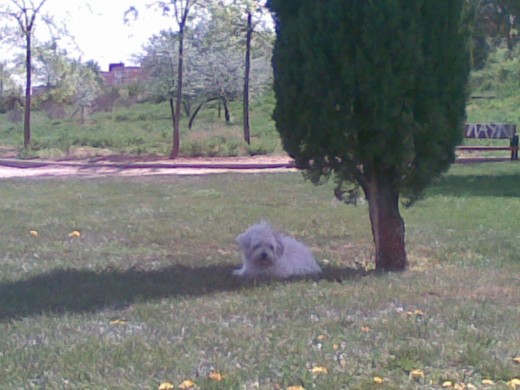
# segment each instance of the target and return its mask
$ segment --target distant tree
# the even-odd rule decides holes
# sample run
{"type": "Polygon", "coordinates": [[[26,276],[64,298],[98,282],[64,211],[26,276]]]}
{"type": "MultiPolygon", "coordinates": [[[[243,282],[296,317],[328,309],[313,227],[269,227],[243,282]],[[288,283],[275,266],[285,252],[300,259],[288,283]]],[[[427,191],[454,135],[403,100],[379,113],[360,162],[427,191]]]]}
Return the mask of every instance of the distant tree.
{"type": "Polygon", "coordinates": [[[466,87],[469,70],[467,50],[467,35],[461,23],[463,0],[325,0],[270,0],[269,7],[274,11],[277,36],[273,57],[276,103],[274,118],[285,148],[314,183],[333,176],[337,183],[336,196],[352,202],[361,189],[367,199],[375,249],[375,265],[377,271],[404,271],[408,264],[405,246],[405,227],[399,208],[401,195],[412,202],[418,199],[425,187],[454,161],[456,145],[460,142],[465,114],[466,87]]]}
{"type": "Polygon", "coordinates": [[[5,62],[0,62],[0,99],[8,95],[11,95],[17,91],[16,84],[13,78],[13,75],[9,68],[5,62]]]}
{"type": "MultiPolygon", "coordinates": [[[[183,77],[184,63],[184,46],[186,33],[189,26],[188,22],[196,9],[202,7],[206,2],[206,0],[170,0],[166,1],[155,1],[149,6],[157,7],[162,11],[163,15],[171,17],[175,20],[178,29],[177,34],[178,42],[177,73],[175,102],[175,106],[172,98],[170,102],[173,120],[173,136],[172,149],[169,158],[174,159],[178,157],[180,146],[180,120],[182,104],[183,77]]],[[[134,7],[130,7],[126,14],[137,16],[138,10],[134,7]]]]}
{"type": "Polygon", "coordinates": [[[215,19],[220,20],[220,23],[235,30],[233,35],[240,38],[240,43],[243,47],[244,58],[243,65],[243,81],[242,90],[243,112],[243,135],[245,143],[250,144],[250,123],[249,112],[251,81],[253,46],[254,33],[258,31],[260,25],[265,29],[265,17],[268,11],[265,5],[267,0],[237,0],[229,1],[221,0],[215,5],[219,12],[215,12],[215,19]]]}
{"type": "Polygon", "coordinates": [[[31,99],[32,77],[32,40],[37,21],[40,17],[41,10],[47,0],[40,0],[36,1],[30,0],[6,0],[3,6],[0,6],[0,15],[15,21],[24,39],[25,52],[26,56],[25,62],[26,76],[25,94],[24,117],[24,148],[30,148],[31,132],[30,122],[31,114],[31,99]]]}

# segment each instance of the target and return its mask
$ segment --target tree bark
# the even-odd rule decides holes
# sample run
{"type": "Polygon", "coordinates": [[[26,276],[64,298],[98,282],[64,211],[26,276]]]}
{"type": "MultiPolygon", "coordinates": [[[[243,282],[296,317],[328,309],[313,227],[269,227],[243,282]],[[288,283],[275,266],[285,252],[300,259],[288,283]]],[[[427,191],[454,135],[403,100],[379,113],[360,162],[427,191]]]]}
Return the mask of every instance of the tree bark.
{"type": "Polygon", "coordinates": [[[178,157],[180,146],[180,119],[182,99],[183,66],[184,36],[184,22],[180,25],[179,31],[178,70],[177,87],[176,100],[175,111],[175,115],[173,119],[173,138],[172,149],[170,155],[170,159],[174,159],[178,157]]]}
{"type": "Polygon", "coordinates": [[[399,193],[389,178],[394,176],[381,174],[373,173],[367,183],[367,197],[369,205],[369,212],[376,253],[375,255],[376,271],[380,272],[395,271],[405,271],[408,266],[407,256],[405,246],[405,225],[399,211],[399,193]]]}
{"type": "Polygon", "coordinates": [[[31,120],[31,99],[32,77],[32,59],[31,36],[32,32],[29,26],[28,29],[25,33],[26,39],[26,83],[25,96],[24,119],[24,148],[27,149],[30,147],[31,137],[30,118],[31,120]]]}
{"type": "Polygon", "coordinates": [[[244,81],[243,102],[243,125],[244,139],[247,144],[250,145],[250,133],[249,110],[249,89],[250,69],[251,53],[252,25],[252,13],[249,11],[247,14],[247,21],[246,44],[245,71],[244,81]]]}

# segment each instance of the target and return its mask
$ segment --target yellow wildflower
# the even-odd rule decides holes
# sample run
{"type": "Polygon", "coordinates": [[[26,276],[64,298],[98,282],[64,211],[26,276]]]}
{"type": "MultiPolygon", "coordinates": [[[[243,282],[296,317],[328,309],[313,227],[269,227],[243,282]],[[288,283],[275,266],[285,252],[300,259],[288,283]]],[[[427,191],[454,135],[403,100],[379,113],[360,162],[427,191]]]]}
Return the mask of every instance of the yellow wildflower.
{"type": "Polygon", "coordinates": [[[82,235],[81,234],[78,230],[75,230],[71,232],[68,236],[72,238],[78,238],[82,235]]]}
{"type": "Polygon", "coordinates": [[[159,385],[158,390],[170,390],[174,389],[174,385],[168,382],[164,382],[159,385]]]}
{"type": "Polygon", "coordinates": [[[320,366],[314,366],[310,371],[314,374],[328,374],[328,371],[326,367],[320,366]]]}
{"type": "Polygon", "coordinates": [[[298,385],[296,386],[291,386],[287,387],[287,390],[305,390],[304,387],[298,385]]]}
{"type": "Polygon", "coordinates": [[[423,370],[419,369],[415,369],[410,372],[410,378],[415,379],[421,379],[425,377],[423,370]]]}
{"type": "Polygon", "coordinates": [[[376,376],[373,379],[374,383],[379,384],[383,383],[384,381],[384,379],[382,377],[376,376]]]}
{"type": "Polygon", "coordinates": [[[209,373],[208,378],[215,381],[222,381],[224,378],[224,376],[220,374],[220,373],[216,371],[213,371],[209,373]]]}
{"type": "Polygon", "coordinates": [[[483,379],[482,382],[483,385],[491,386],[495,385],[495,382],[493,380],[489,379],[483,379]]]}
{"type": "Polygon", "coordinates": [[[520,364],[520,356],[515,357],[513,358],[513,362],[518,363],[516,364],[520,364]]]}
{"type": "Polygon", "coordinates": [[[520,388],[520,379],[518,378],[514,378],[508,382],[507,383],[508,387],[514,390],[518,388],[520,388]]]}
{"type": "Polygon", "coordinates": [[[195,383],[190,380],[184,380],[179,386],[180,389],[189,389],[194,387],[195,385],[195,383]]]}
{"type": "Polygon", "coordinates": [[[453,387],[453,382],[449,381],[445,381],[442,383],[442,387],[444,388],[448,388],[453,387]]]}
{"type": "Polygon", "coordinates": [[[31,230],[30,229],[29,234],[34,237],[38,237],[39,236],[39,232],[36,230],[31,230]]]}

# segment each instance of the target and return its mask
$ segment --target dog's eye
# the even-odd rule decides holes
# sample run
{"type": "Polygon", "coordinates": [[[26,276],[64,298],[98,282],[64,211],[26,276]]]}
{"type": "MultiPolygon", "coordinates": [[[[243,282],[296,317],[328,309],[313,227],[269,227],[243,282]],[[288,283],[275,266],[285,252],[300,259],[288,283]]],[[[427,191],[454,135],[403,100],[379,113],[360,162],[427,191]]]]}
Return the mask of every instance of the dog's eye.
{"type": "Polygon", "coordinates": [[[268,245],[269,250],[274,250],[274,246],[271,244],[268,245]]]}

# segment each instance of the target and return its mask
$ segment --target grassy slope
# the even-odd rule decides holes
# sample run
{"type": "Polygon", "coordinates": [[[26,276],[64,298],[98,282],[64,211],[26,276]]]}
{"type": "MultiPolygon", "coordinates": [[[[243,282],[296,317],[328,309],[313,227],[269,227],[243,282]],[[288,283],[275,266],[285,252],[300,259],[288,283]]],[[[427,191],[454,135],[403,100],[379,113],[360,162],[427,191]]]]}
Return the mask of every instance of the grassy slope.
{"type": "Polygon", "coordinates": [[[2,220],[0,227],[0,388],[66,388],[155,389],[166,380],[177,385],[189,378],[203,389],[282,388],[292,385],[324,389],[359,389],[382,388],[373,384],[373,376],[383,376],[385,389],[440,388],[444,380],[481,386],[482,378],[494,379],[499,389],[520,372],[512,358],[519,355],[520,336],[518,226],[520,203],[518,196],[519,165],[510,163],[457,167],[430,189],[425,200],[403,212],[407,227],[407,243],[412,269],[403,275],[365,276],[349,267],[371,268],[372,248],[366,206],[352,207],[335,203],[330,186],[313,187],[297,174],[222,175],[207,177],[154,177],[89,180],[4,180],[0,189],[2,220]],[[239,260],[233,240],[236,234],[263,216],[309,244],[326,270],[324,280],[265,284],[239,282],[228,275],[239,260]],[[226,376],[221,383],[206,378],[213,369],[226,376]],[[425,377],[413,380],[408,377],[412,369],[423,369],[425,377]],[[325,366],[328,374],[312,374],[313,366],[325,366]],[[79,239],[67,237],[74,228],[81,232],[79,239]],[[30,236],[29,229],[38,229],[39,237],[30,236]]]}
{"type": "MultiPolygon", "coordinates": [[[[49,120],[44,112],[34,110],[32,118],[32,145],[33,151],[29,154],[45,157],[60,157],[68,154],[77,155],[88,153],[102,153],[149,154],[167,155],[171,146],[172,127],[168,102],[158,104],[137,104],[127,108],[117,106],[112,113],[97,113],[91,116],[86,124],[81,125],[75,119],[49,120]]],[[[223,119],[218,117],[218,107],[210,105],[199,113],[192,130],[188,130],[186,117],[181,122],[181,154],[188,155],[231,156],[249,154],[281,152],[280,141],[275,133],[274,124],[270,116],[273,105],[273,96],[266,96],[252,104],[251,111],[252,144],[249,148],[242,140],[242,106],[237,102],[230,104],[232,119],[230,124],[226,124],[223,119]]],[[[23,124],[10,122],[6,113],[0,116],[0,145],[18,148],[22,144],[23,124]]]]}

